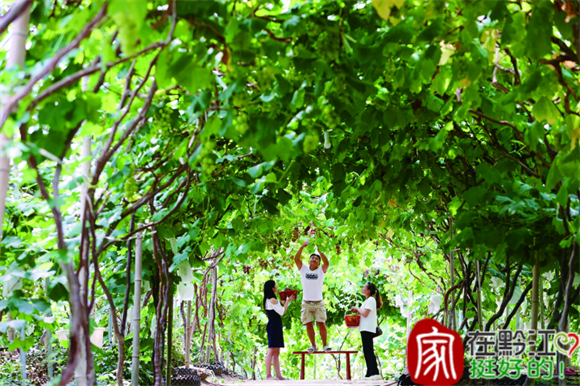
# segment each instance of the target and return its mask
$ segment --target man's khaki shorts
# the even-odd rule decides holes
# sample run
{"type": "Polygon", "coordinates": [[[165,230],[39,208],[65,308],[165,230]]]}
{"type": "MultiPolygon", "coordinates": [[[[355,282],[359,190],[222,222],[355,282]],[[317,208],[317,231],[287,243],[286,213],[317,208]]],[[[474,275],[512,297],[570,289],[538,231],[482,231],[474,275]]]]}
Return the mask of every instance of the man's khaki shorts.
{"type": "Polygon", "coordinates": [[[325,306],[323,301],[316,302],[312,302],[302,301],[301,316],[301,321],[303,325],[313,322],[315,319],[317,323],[326,322],[327,318],[325,306]]]}

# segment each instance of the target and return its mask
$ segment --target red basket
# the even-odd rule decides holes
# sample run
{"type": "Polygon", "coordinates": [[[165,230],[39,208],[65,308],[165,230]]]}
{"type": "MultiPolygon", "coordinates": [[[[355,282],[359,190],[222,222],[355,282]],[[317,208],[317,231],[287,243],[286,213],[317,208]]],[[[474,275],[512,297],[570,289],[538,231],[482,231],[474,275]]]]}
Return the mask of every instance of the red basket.
{"type": "Polygon", "coordinates": [[[356,328],[359,326],[360,320],[360,315],[356,314],[358,315],[347,315],[343,318],[345,318],[346,326],[349,328],[356,328]]]}
{"type": "Polygon", "coordinates": [[[287,298],[288,297],[292,297],[290,296],[295,295],[297,296],[299,291],[297,290],[286,289],[286,290],[281,291],[279,292],[280,298],[281,301],[285,301],[287,298]]]}

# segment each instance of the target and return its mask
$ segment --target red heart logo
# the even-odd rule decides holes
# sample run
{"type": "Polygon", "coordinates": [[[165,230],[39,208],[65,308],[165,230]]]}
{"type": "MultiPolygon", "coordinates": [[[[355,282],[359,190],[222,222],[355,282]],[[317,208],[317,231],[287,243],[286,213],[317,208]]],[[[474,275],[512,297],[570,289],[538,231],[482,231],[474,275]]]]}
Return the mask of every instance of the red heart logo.
{"type": "Polygon", "coordinates": [[[567,334],[568,338],[574,338],[575,340],[575,342],[571,349],[568,352],[568,357],[571,358],[574,352],[578,347],[580,343],[580,337],[575,333],[569,333],[567,334]]]}

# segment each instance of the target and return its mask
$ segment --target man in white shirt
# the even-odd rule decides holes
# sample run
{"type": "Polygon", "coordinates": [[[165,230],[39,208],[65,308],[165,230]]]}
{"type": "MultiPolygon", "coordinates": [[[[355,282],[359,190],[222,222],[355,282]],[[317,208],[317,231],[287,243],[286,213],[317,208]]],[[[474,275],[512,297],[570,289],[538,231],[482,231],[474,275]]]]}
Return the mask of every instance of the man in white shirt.
{"type": "Polygon", "coordinates": [[[319,329],[323,345],[323,350],[327,352],[332,350],[327,344],[327,329],[325,323],[327,319],[325,306],[322,293],[324,277],[329,267],[329,262],[325,254],[319,251],[310,255],[308,266],[302,263],[301,256],[303,249],[310,243],[307,239],[299,249],[295,257],[295,263],[301,274],[303,290],[303,298],[301,312],[301,322],[306,326],[309,339],[312,345],[307,351],[311,353],[316,351],[315,334],[313,324],[315,320],[319,329]]]}

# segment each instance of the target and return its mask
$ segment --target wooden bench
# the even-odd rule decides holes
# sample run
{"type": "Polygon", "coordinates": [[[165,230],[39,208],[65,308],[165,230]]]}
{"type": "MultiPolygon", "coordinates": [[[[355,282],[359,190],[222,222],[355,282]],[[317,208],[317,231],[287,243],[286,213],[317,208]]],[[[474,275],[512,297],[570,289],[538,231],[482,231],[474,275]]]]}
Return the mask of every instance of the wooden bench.
{"type": "Polygon", "coordinates": [[[357,354],[359,351],[331,351],[327,352],[323,351],[314,351],[312,354],[307,351],[297,351],[292,353],[296,355],[301,354],[301,361],[300,380],[304,380],[305,374],[305,355],[318,354],[346,354],[346,379],[351,381],[350,358],[350,354],[357,354]]]}

